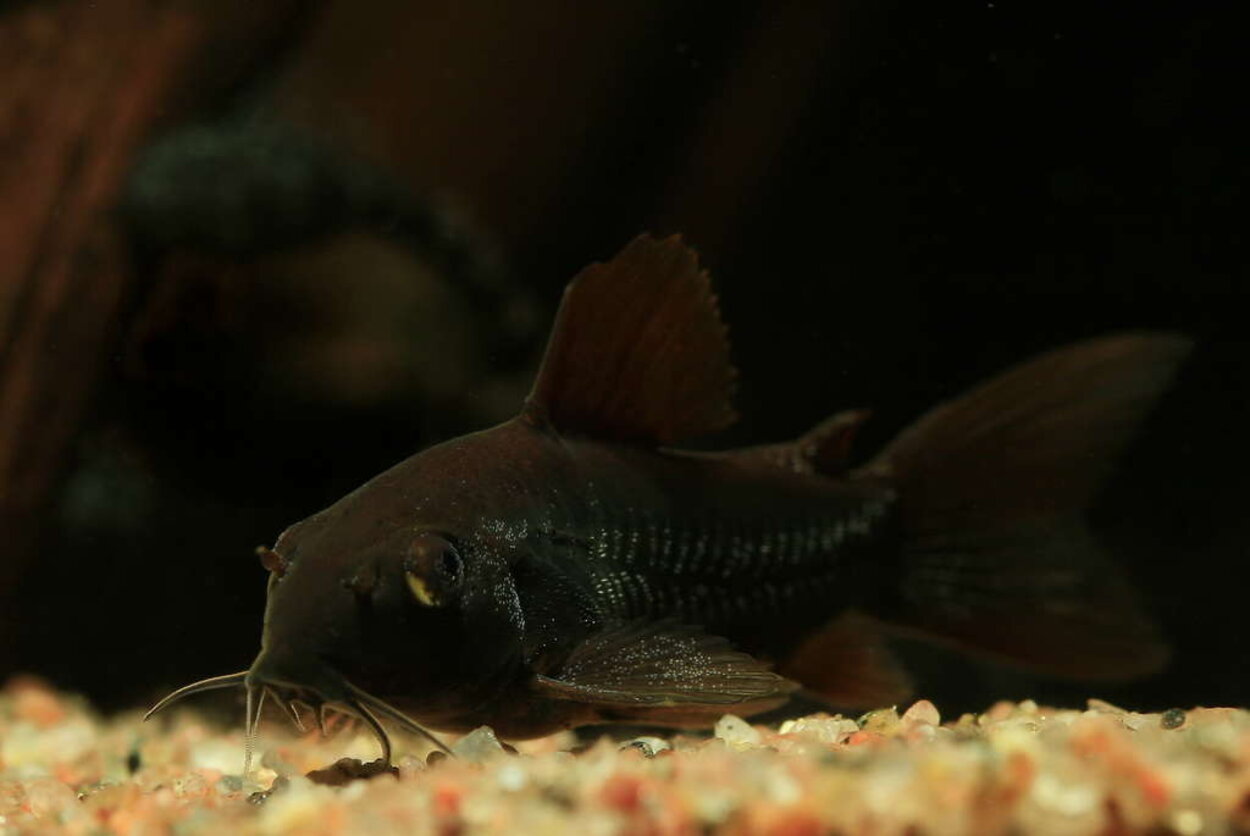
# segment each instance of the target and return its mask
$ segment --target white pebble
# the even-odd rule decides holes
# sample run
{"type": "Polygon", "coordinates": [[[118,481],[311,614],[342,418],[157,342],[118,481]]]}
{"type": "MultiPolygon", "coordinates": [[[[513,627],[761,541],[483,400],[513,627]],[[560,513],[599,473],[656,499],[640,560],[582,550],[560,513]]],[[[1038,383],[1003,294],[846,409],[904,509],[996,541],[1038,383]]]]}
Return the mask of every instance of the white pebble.
{"type": "Polygon", "coordinates": [[[458,757],[470,762],[480,762],[503,752],[502,745],[491,728],[487,726],[481,726],[464,736],[452,746],[453,753],[458,757]]]}
{"type": "Polygon", "coordinates": [[[516,761],[510,761],[499,768],[496,774],[496,781],[502,789],[514,792],[522,789],[528,780],[525,771],[516,761]]]}
{"type": "Polygon", "coordinates": [[[636,748],[643,752],[646,757],[653,757],[660,752],[667,750],[672,749],[672,745],[668,741],[658,737],[650,736],[643,736],[633,739],[621,745],[620,749],[636,748]]]}
{"type": "Polygon", "coordinates": [[[715,725],[715,736],[722,740],[732,748],[743,749],[757,747],[762,739],[760,733],[746,721],[734,715],[726,714],[715,725]]]}

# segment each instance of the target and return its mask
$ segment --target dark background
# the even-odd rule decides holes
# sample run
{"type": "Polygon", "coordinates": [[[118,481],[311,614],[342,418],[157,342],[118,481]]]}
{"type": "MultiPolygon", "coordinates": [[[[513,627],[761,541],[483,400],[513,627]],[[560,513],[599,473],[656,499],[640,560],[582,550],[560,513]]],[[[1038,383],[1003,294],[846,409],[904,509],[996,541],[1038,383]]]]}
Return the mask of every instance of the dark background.
{"type": "MultiPolygon", "coordinates": [[[[606,258],[639,231],[682,232],[714,274],[741,374],[740,423],[717,444],[789,438],[839,408],[874,407],[859,446],[865,456],[930,405],[1031,354],[1076,339],[1122,329],[1170,329],[1193,335],[1198,348],[1093,512],[1098,531],[1138,580],[1176,647],[1174,664],[1156,678],[1112,688],[1055,683],[912,647],[922,693],[948,712],[1026,696],[1072,703],[1094,694],[1137,708],[1246,703],[1250,654],[1242,637],[1243,573],[1250,533],[1250,339],[1245,335],[1247,172],[1241,30],[1214,4],[1058,2],[603,3],[367,2],[136,5],[119,0],[92,13],[117,18],[116,38],[136,38],[141,15],[173,9],[199,26],[190,57],[135,140],[99,220],[117,236],[125,292],[90,355],[98,362],[32,511],[9,519],[9,577],[0,626],[6,668],[38,673],[111,707],[127,706],[187,680],[245,668],[256,650],[265,581],[251,549],[427,443],[506,418],[520,400],[563,283],[588,261],[606,258]]],[[[30,20],[76,13],[74,3],[0,6],[0,24],[25,32],[30,20]]],[[[17,323],[29,314],[19,302],[4,312],[17,323]]]]}

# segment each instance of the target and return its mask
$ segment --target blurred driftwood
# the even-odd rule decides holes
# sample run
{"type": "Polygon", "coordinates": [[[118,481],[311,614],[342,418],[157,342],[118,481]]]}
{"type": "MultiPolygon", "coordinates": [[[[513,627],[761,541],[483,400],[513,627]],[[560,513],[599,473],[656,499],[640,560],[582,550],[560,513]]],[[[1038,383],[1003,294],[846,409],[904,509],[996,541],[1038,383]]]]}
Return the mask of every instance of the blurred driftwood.
{"type": "Polygon", "coordinates": [[[100,0],[19,6],[0,16],[0,269],[0,550],[0,673],[6,668],[6,599],[33,552],[49,496],[67,460],[98,381],[111,357],[120,317],[132,286],[125,242],[110,214],[134,154],[155,127],[228,83],[228,76],[244,64],[240,56],[266,48],[296,3],[272,3],[259,10],[233,0],[213,7],[139,0],[100,0]]]}

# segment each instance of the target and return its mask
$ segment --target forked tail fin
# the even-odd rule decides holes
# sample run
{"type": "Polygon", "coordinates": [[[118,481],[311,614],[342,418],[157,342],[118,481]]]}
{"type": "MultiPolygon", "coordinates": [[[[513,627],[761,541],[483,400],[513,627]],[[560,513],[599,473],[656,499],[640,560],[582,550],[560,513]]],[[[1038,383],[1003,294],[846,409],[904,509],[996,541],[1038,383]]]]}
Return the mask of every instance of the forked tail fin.
{"type": "Polygon", "coordinates": [[[897,586],[875,614],[889,623],[1057,674],[1094,679],[1126,678],[1151,672],[1167,662],[1167,646],[1138,603],[1132,589],[1094,541],[1082,518],[1117,457],[1171,380],[1192,344],[1181,336],[1158,334],[1128,334],[1092,340],[1051,352],[1015,368],[932,410],[901,434],[855,475],[889,478],[897,487],[904,546],[897,586]]]}

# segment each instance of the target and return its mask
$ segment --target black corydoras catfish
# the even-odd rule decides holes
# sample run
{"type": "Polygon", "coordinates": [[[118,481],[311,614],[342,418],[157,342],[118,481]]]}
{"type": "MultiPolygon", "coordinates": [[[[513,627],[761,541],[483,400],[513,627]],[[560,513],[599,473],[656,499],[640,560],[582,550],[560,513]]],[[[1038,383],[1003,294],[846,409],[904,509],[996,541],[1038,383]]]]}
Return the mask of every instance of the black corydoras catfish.
{"type": "Polygon", "coordinates": [[[730,425],[735,374],[709,279],[680,240],[641,236],[608,263],[589,266],[567,288],[536,383],[520,415],[502,425],[432,447],[390,469],[320,513],[290,527],[261,559],[271,574],[260,652],[249,670],[187,686],[161,702],[213,687],[247,686],[249,736],[267,694],[299,721],[297,705],[345,711],[364,719],[391,753],[379,714],[409,729],[467,730],[486,723],[504,737],[523,738],[592,722],[625,721],[682,726],[709,725],[726,711],[747,715],[780,705],[800,686],[849,708],[903,699],[910,683],[880,639],[878,625],[892,626],[1067,676],[1123,678],[1158,668],[1167,651],[1128,588],[1097,548],[1080,519],[1115,457],[1171,379],[1190,343],[1172,334],[1129,334],[1090,340],[1028,362],[927,413],[861,468],[848,468],[849,444],[866,411],[841,413],[794,442],[710,454],[684,452],[669,445],[730,425]]]}

